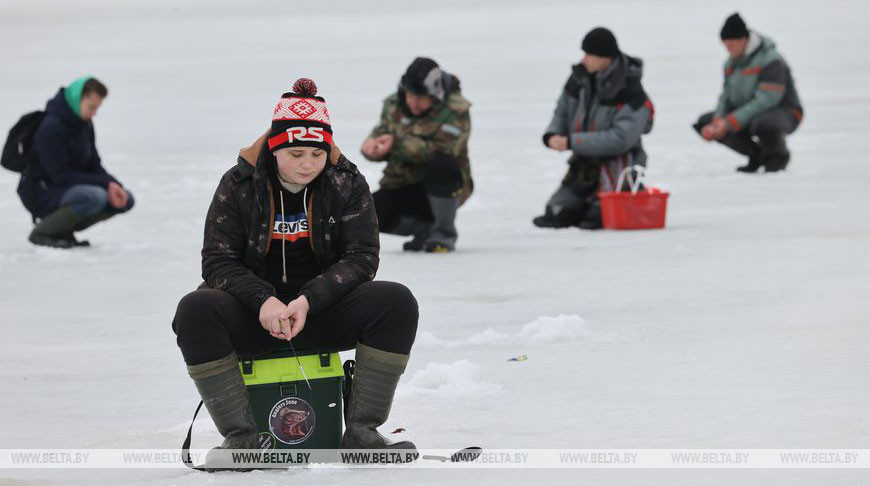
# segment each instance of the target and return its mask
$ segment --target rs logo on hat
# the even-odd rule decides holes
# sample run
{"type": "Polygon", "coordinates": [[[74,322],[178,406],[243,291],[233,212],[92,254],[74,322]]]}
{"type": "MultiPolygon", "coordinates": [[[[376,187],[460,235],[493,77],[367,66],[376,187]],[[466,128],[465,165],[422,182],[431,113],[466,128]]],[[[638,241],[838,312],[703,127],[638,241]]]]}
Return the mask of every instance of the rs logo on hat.
{"type": "Polygon", "coordinates": [[[293,127],[286,129],[288,137],[288,142],[291,143],[296,140],[300,141],[315,142],[324,142],[324,129],[320,127],[315,127],[293,127]]]}

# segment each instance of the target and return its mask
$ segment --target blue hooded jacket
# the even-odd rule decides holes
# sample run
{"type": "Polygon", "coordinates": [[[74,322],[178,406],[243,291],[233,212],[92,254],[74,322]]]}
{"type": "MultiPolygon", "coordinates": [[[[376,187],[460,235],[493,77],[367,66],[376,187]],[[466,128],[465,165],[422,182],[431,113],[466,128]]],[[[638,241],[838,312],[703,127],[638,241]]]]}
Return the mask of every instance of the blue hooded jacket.
{"type": "Polygon", "coordinates": [[[93,185],[106,188],[110,182],[118,182],[103,167],[95,145],[95,136],[92,122],[84,120],[74,113],[65,99],[65,88],[61,88],[58,92],[46,105],[45,115],[33,137],[33,150],[36,156],[31,168],[32,184],[23,177],[18,186],[18,193],[26,208],[36,217],[43,217],[56,210],[65,191],[74,185],[93,185]]]}

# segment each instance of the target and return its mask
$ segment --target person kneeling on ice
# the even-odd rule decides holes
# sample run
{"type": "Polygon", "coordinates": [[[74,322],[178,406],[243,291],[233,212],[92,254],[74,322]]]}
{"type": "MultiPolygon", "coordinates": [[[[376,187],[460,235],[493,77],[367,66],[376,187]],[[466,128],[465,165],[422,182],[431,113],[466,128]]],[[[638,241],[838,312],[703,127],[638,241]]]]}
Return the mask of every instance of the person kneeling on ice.
{"type": "Polygon", "coordinates": [[[720,32],[720,37],[729,55],[724,67],[724,86],[715,111],[702,115],[692,127],[707,141],[716,141],[747,157],[749,163],[736,169],[741,172],[752,173],[763,167],[765,172],[774,172],[784,170],[789,162],[790,155],[785,142],[785,135],[794,133],[803,118],[803,111],[789,67],[778,52],[772,40],[748,29],[738,12],[728,17],[720,32]]]}
{"type": "Polygon", "coordinates": [[[570,151],[569,168],[560,186],[547,203],[544,215],[534,218],[533,222],[537,227],[556,228],[576,226],[586,229],[602,228],[600,205],[597,198],[597,191],[613,191],[621,171],[631,165],[646,165],[647,158],[641,143],[641,135],[651,132],[654,112],[653,106],[641,84],[642,60],[621,53],[613,34],[606,28],[599,27],[589,31],[582,41],[581,47],[585,54],[581,62],[574,66],[560,96],[552,119],[543,136],[543,142],[548,148],[558,151],[570,151]]]}
{"type": "Polygon", "coordinates": [[[356,348],[356,366],[341,448],[415,449],[413,442],[390,443],[375,430],[387,420],[400,375],[404,372],[415,337],[419,310],[413,294],[402,284],[373,280],[379,263],[379,239],[376,214],[367,183],[354,164],[347,160],[333,143],[331,123],[324,98],[317,96],[315,82],[304,78],[295,83],[292,91],[283,95],[275,108],[270,131],[240,153],[237,165],[226,172],[219,183],[206,218],[202,256],[203,285],[180,300],[172,325],[189,374],[224,440],[222,445],[208,453],[206,468],[225,468],[230,460],[221,449],[259,449],[255,422],[237,356],[272,351],[292,341],[295,348],[309,347],[324,350],[345,350],[356,348]]]}
{"type": "Polygon", "coordinates": [[[404,251],[450,252],[454,250],[458,234],[455,225],[456,211],[474,191],[468,155],[468,142],[471,126],[469,111],[470,103],[461,95],[459,78],[442,70],[433,59],[418,57],[411,64],[400,80],[398,91],[385,99],[380,121],[362,145],[361,152],[370,161],[387,161],[379,189],[373,195],[381,232],[414,237],[403,245],[404,251]]]}
{"type": "Polygon", "coordinates": [[[133,195],[102,166],[95,144],[93,119],[108,93],[106,86],[94,77],[84,76],[59,91],[46,105],[45,113],[32,138],[32,152],[35,156],[28,172],[23,173],[18,186],[18,193],[22,202],[37,222],[29,236],[29,241],[37,245],[64,248],[90,245],[87,241],[78,241],[73,234],[115,215],[129,211],[134,205],[133,195]]]}

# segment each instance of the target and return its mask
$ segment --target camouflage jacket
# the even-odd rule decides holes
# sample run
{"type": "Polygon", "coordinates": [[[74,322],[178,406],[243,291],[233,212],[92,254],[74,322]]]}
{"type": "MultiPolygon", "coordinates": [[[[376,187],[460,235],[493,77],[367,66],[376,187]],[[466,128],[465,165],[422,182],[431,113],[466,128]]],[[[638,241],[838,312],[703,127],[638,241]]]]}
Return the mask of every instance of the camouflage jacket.
{"type": "MultiPolygon", "coordinates": [[[[236,165],[224,174],[217,188],[206,217],[202,255],[202,274],[206,287],[226,291],[252,310],[258,312],[263,302],[275,294],[275,288],[266,280],[265,263],[271,242],[271,223],[276,215],[267,163],[257,163],[265,160],[272,162],[273,158],[266,147],[264,134],[253,146],[241,151],[236,165]]],[[[312,250],[322,271],[320,275],[304,284],[300,291],[309,301],[311,315],[327,308],[358,285],[374,278],[379,264],[379,238],[377,218],[368,185],[356,167],[334,147],[323,174],[310,184],[306,204],[312,250]]]]}
{"type": "Polygon", "coordinates": [[[434,153],[443,153],[456,158],[463,178],[463,185],[459,201],[464,202],[473,192],[473,183],[468,155],[468,143],[471,127],[469,109],[471,105],[462,95],[459,86],[459,80],[453,76],[449,77],[453,85],[443,102],[437,100],[430,110],[420,117],[413,117],[404,105],[404,101],[397,92],[385,99],[379,124],[371,131],[370,138],[390,133],[395,137],[392,149],[385,157],[387,165],[380,183],[380,188],[393,189],[421,182],[426,172],[426,165],[430,155],[434,153]]]}

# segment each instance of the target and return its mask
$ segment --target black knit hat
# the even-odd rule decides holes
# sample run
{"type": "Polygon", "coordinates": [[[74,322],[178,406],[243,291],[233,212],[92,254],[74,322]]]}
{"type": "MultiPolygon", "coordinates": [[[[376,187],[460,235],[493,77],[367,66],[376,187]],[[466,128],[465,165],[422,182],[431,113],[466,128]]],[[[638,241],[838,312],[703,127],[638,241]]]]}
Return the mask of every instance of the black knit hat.
{"type": "Polygon", "coordinates": [[[331,122],[324,98],[317,96],[317,85],[309,78],[300,78],[294,83],[292,91],[282,95],[273,113],[272,122],[268,141],[269,149],[273,151],[286,147],[299,146],[306,146],[320,148],[329,153],[332,145],[332,131],[331,122]]]}
{"type": "Polygon", "coordinates": [[[417,57],[409,66],[403,76],[401,77],[399,87],[404,91],[419,95],[428,95],[443,101],[445,95],[442,80],[442,72],[438,64],[433,59],[422,57],[417,57]]]}
{"type": "Polygon", "coordinates": [[[720,32],[720,36],[723,41],[729,39],[736,39],[749,37],[749,31],[744,21],[738,13],[734,13],[727,18],[720,32]]]}
{"type": "Polygon", "coordinates": [[[603,27],[597,27],[588,32],[582,41],[581,45],[581,49],[588,54],[604,57],[615,58],[621,54],[615,37],[611,31],[603,27]]]}

